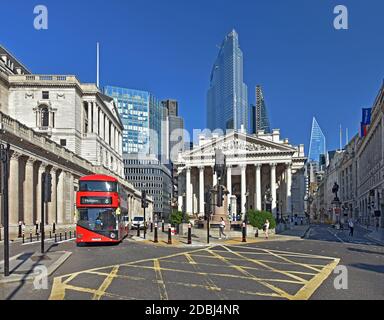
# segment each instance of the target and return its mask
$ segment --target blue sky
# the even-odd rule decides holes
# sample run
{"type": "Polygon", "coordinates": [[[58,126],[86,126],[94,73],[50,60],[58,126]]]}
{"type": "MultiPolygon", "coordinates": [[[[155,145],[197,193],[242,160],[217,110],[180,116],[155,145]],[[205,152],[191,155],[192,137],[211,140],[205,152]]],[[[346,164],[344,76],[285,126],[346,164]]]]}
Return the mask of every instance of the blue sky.
{"type": "Polygon", "coordinates": [[[312,116],[316,116],[326,136],[329,149],[337,148],[339,144],[339,125],[349,129],[350,135],[357,133],[362,107],[371,107],[384,78],[384,49],[382,15],[384,11],[384,2],[380,0],[361,1],[357,0],[230,0],[93,0],[62,1],[52,0],[31,1],[27,0],[1,0],[2,13],[0,21],[0,43],[4,45],[34,73],[63,74],[75,74],[83,82],[96,82],[95,53],[96,41],[101,42],[101,85],[115,85],[151,91],[160,99],[172,98],[179,99],[181,114],[185,119],[187,129],[205,128],[206,93],[209,86],[210,71],[218,51],[217,46],[233,27],[238,31],[244,56],[245,81],[249,89],[249,102],[254,102],[254,88],[257,83],[262,85],[273,128],[281,128],[282,137],[287,137],[295,144],[304,143],[308,149],[312,116]],[[49,12],[49,30],[38,31],[33,28],[33,9],[36,4],[47,5],[49,12]],[[336,31],[333,27],[333,8],[339,4],[346,5],[349,10],[349,30],[336,31]]]}

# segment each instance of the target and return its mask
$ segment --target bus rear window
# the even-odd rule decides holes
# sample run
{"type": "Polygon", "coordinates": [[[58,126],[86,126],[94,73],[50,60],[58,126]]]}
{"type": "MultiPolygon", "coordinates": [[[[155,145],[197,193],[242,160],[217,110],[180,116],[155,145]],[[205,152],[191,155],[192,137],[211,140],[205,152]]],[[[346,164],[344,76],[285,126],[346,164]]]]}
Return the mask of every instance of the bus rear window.
{"type": "Polygon", "coordinates": [[[80,181],[79,187],[79,191],[92,192],[117,192],[117,182],[101,181],[80,181]]]}

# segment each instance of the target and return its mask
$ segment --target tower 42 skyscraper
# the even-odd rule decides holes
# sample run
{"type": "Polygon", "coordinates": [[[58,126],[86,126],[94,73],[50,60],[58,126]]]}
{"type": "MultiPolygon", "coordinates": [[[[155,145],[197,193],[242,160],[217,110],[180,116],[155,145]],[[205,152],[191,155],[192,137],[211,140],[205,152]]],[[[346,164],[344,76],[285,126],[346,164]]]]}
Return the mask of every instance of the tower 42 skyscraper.
{"type": "Polygon", "coordinates": [[[315,117],[313,119],[311,134],[309,153],[308,157],[308,161],[311,162],[319,163],[321,155],[325,155],[326,153],[326,139],[315,117]]]}
{"type": "Polygon", "coordinates": [[[243,126],[247,129],[248,121],[248,108],[247,87],[243,81],[243,54],[239,47],[239,42],[238,35],[234,29],[227,35],[222,44],[217,58],[212,69],[210,81],[210,87],[207,96],[207,127],[212,130],[221,129],[224,131],[227,129],[233,129],[238,130],[243,126]]]}

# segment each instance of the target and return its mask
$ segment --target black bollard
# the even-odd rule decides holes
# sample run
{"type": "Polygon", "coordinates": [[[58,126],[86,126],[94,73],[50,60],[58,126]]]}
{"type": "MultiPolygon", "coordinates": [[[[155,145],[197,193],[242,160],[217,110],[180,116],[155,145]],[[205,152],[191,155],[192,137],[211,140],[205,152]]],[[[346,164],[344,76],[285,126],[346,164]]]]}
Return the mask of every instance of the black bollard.
{"type": "Polygon", "coordinates": [[[242,228],[242,241],[243,243],[247,242],[246,237],[246,225],[247,224],[243,223],[242,228]]]}
{"type": "Polygon", "coordinates": [[[32,242],[32,231],[30,229],[30,242],[32,242]]]}
{"type": "Polygon", "coordinates": [[[52,231],[55,235],[56,231],[56,225],[54,221],[53,225],[53,229],[52,231]]]}
{"type": "Polygon", "coordinates": [[[67,240],[67,230],[65,230],[64,237],[65,240],[67,240]]]}
{"type": "Polygon", "coordinates": [[[57,241],[57,234],[55,232],[54,239],[55,244],[57,241]]]}
{"type": "Polygon", "coordinates": [[[150,227],[150,231],[152,234],[153,230],[153,224],[151,221],[150,227]]]}
{"type": "Polygon", "coordinates": [[[72,239],[72,231],[70,231],[69,236],[70,239],[72,239]]]}
{"type": "Polygon", "coordinates": [[[191,227],[191,223],[189,223],[188,226],[188,244],[192,244],[192,236],[191,227]]]}
{"type": "Polygon", "coordinates": [[[158,227],[157,223],[155,223],[154,238],[154,243],[158,243],[158,227]]]}
{"type": "Polygon", "coordinates": [[[52,239],[52,231],[50,231],[49,234],[49,238],[52,239]]]}
{"type": "Polygon", "coordinates": [[[23,231],[22,236],[22,242],[24,245],[25,241],[25,235],[23,231]]]}
{"type": "Polygon", "coordinates": [[[22,222],[19,222],[18,229],[18,238],[21,238],[22,236],[22,222]]]}
{"type": "Polygon", "coordinates": [[[168,227],[168,245],[171,245],[172,243],[172,237],[171,228],[171,224],[169,224],[168,227]]]}
{"type": "Polygon", "coordinates": [[[164,234],[165,231],[164,220],[162,220],[162,231],[164,234]]]}
{"type": "Polygon", "coordinates": [[[255,237],[258,238],[259,237],[259,233],[257,228],[256,227],[255,237]]]}
{"type": "Polygon", "coordinates": [[[39,240],[39,234],[38,232],[36,236],[37,238],[37,243],[39,240]]]}
{"type": "Polygon", "coordinates": [[[137,226],[137,237],[140,237],[140,223],[138,223],[137,226]]]}
{"type": "Polygon", "coordinates": [[[35,228],[35,234],[38,235],[38,224],[36,221],[35,228]]]}

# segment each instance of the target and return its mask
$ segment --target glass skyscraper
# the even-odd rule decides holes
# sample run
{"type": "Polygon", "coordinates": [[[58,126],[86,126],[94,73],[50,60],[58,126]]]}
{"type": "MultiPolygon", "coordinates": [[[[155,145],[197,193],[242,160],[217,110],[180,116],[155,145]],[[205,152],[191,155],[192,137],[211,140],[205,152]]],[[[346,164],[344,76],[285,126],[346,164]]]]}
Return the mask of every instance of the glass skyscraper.
{"type": "Polygon", "coordinates": [[[151,93],[144,91],[111,86],[104,87],[104,93],[114,99],[117,105],[120,116],[124,126],[123,137],[123,153],[140,153],[153,154],[159,157],[161,153],[161,141],[162,107],[161,102],[156,99],[151,93]]]}
{"type": "Polygon", "coordinates": [[[239,130],[243,124],[245,130],[248,126],[248,108],[247,87],[243,81],[243,54],[239,46],[239,40],[238,35],[235,30],[227,35],[222,44],[218,55],[212,69],[210,81],[210,87],[207,96],[207,126],[209,130],[221,129],[224,131],[231,129],[239,130]]]}
{"type": "Polygon", "coordinates": [[[326,155],[326,140],[324,135],[315,117],[313,119],[311,134],[310,145],[308,157],[308,161],[311,162],[320,163],[320,156],[322,155],[326,155]]]}
{"type": "Polygon", "coordinates": [[[260,130],[264,130],[267,134],[271,132],[269,119],[267,109],[264,98],[261,86],[256,86],[256,106],[252,105],[251,107],[250,114],[251,119],[250,120],[250,127],[249,131],[252,133],[256,133],[260,130]]]}

